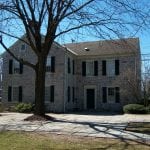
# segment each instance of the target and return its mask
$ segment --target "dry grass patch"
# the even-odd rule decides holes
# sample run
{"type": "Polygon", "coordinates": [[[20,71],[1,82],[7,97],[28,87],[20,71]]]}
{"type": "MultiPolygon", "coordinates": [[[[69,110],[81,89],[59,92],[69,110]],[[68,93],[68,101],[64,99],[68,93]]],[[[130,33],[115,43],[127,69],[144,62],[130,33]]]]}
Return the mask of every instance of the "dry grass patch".
{"type": "Polygon", "coordinates": [[[119,139],[100,138],[80,137],[76,136],[58,135],[48,133],[44,133],[18,132],[13,132],[7,131],[9,132],[1,132],[0,135],[0,150],[34,150],[51,150],[49,149],[60,150],[87,150],[93,149],[98,150],[98,149],[109,150],[125,150],[123,149],[130,150],[134,150],[132,149],[141,150],[149,150],[150,147],[149,147],[148,143],[144,143],[136,141],[123,140],[119,139]]]}
{"type": "Polygon", "coordinates": [[[126,129],[128,131],[142,133],[149,134],[150,136],[150,122],[133,122],[129,123],[126,129]]]}

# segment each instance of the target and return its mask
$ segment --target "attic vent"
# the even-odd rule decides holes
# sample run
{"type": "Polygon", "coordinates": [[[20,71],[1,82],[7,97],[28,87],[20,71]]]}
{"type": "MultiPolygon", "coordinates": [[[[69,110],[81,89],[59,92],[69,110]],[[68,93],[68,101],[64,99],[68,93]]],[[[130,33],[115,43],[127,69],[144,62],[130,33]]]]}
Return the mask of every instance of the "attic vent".
{"type": "Polygon", "coordinates": [[[84,48],[85,51],[90,51],[90,49],[88,48],[84,48]]]}

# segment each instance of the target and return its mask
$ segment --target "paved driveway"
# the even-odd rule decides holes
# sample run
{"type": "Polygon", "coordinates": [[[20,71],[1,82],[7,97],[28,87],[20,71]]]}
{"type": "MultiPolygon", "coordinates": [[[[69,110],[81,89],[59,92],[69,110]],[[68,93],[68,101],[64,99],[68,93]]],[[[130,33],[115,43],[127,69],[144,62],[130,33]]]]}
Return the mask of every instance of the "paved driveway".
{"type": "Polygon", "coordinates": [[[9,113],[1,113],[0,120],[0,130],[13,130],[30,131],[45,132],[49,132],[59,134],[79,135],[82,136],[104,137],[117,138],[136,139],[144,141],[150,141],[150,135],[125,131],[125,128],[129,122],[150,122],[150,115],[123,115],[95,114],[47,114],[54,117],[56,121],[38,121],[34,122],[24,121],[22,120],[31,115],[31,114],[9,113]]]}

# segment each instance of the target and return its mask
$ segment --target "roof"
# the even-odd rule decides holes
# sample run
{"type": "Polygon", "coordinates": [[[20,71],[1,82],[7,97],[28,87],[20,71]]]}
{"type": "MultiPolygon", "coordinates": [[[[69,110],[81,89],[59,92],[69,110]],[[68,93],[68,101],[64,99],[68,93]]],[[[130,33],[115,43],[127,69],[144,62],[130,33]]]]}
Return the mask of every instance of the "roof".
{"type": "Polygon", "coordinates": [[[103,55],[124,54],[140,54],[139,38],[128,38],[126,39],[111,40],[95,41],[88,42],[74,43],[64,44],[64,46],[68,48],[69,52],[70,50],[72,51],[78,55],[81,56],[99,55],[103,55]]]}

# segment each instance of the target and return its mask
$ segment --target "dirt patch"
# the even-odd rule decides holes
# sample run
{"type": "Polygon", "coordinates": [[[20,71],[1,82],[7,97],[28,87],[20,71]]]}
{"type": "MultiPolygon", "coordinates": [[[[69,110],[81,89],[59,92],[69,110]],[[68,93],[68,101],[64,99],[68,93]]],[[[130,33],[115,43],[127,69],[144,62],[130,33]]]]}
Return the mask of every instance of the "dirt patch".
{"type": "Polygon", "coordinates": [[[24,121],[54,121],[55,119],[55,118],[47,115],[41,116],[37,115],[34,115],[30,116],[24,119],[24,121]]]}

